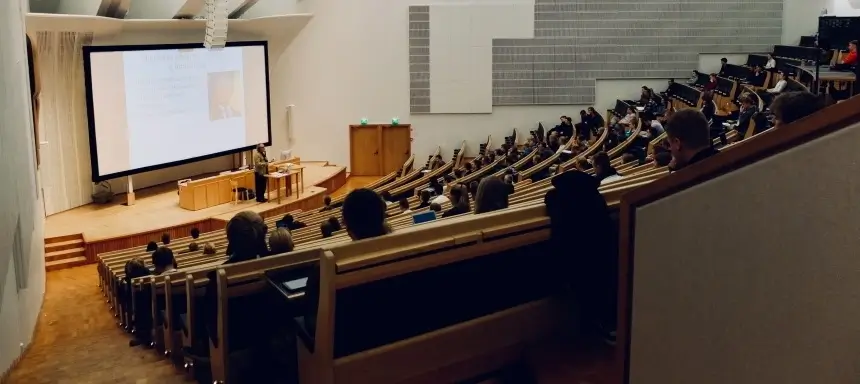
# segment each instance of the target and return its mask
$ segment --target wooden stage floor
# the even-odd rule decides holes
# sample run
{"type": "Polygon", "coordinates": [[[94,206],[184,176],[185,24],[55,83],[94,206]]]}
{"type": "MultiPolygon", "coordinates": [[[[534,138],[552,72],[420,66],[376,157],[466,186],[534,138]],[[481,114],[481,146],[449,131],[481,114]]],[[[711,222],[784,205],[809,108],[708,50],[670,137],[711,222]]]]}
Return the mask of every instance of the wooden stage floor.
{"type": "MultiPolygon", "coordinates": [[[[241,202],[237,204],[225,204],[196,211],[190,211],[179,207],[176,183],[172,182],[136,191],[136,204],[132,206],[124,206],[125,196],[116,196],[113,203],[105,205],[90,204],[47,217],[45,227],[45,237],[49,238],[68,235],[83,234],[87,242],[179,225],[209,218],[228,220],[238,212],[248,210],[259,212],[269,210],[278,206],[275,198],[266,203],[258,203],[254,200],[241,202]]],[[[295,194],[285,198],[282,190],[282,205],[314,195],[326,193],[326,189],[315,185],[320,184],[342,171],[345,167],[329,165],[325,162],[301,162],[304,167],[304,188],[299,199],[295,194]]]]}

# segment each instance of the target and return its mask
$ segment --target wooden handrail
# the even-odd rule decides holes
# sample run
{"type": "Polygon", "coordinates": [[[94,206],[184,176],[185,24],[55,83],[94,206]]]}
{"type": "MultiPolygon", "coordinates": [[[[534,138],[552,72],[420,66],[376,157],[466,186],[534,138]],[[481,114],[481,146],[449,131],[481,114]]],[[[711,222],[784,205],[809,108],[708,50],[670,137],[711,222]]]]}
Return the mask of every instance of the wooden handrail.
{"type": "Polygon", "coordinates": [[[616,361],[618,372],[624,372],[624,379],[629,377],[630,332],[631,322],[630,313],[632,302],[632,282],[635,259],[634,245],[636,212],[637,208],[682,191],[706,181],[714,179],[742,167],[754,163],[828,134],[848,127],[853,124],[860,122],[860,97],[854,97],[846,101],[833,105],[805,118],[784,126],[761,133],[742,145],[735,146],[730,150],[689,166],[667,177],[663,177],[634,189],[622,196],[619,211],[619,279],[618,312],[618,334],[619,346],[616,350],[616,361]]]}

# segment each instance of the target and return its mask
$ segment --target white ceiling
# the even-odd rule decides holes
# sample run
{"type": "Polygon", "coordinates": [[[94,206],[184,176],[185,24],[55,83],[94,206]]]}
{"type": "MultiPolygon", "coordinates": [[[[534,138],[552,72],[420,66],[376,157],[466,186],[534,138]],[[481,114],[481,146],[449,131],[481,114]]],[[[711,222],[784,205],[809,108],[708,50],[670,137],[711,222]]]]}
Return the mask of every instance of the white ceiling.
{"type": "MultiPolygon", "coordinates": [[[[202,16],[204,0],[30,0],[30,12],[37,13],[52,13],[116,17],[128,19],[171,19],[178,16],[202,16]]],[[[296,0],[228,0],[228,8],[230,13],[236,10],[245,11],[239,16],[244,18],[287,14],[293,12],[296,0]]]]}

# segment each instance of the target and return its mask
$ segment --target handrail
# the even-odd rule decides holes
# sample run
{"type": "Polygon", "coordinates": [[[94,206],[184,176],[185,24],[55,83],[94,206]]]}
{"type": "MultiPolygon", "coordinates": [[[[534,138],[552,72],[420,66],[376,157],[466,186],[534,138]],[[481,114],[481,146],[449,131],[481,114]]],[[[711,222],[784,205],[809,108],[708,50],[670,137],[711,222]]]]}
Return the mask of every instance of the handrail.
{"type": "Polygon", "coordinates": [[[455,159],[453,167],[456,169],[460,167],[462,163],[464,156],[466,144],[466,143],[465,139],[461,142],[461,146],[456,159],[455,159]]]}
{"type": "Polygon", "coordinates": [[[618,338],[620,348],[616,349],[616,359],[617,369],[625,375],[629,375],[628,359],[630,352],[630,342],[632,282],[634,259],[635,217],[637,208],[682,191],[706,181],[714,179],[739,168],[762,160],[810,141],[860,122],[860,97],[854,97],[844,102],[833,105],[807,117],[776,129],[756,135],[755,139],[685,168],[668,177],[664,177],[629,191],[621,198],[619,218],[619,255],[618,338]]]}

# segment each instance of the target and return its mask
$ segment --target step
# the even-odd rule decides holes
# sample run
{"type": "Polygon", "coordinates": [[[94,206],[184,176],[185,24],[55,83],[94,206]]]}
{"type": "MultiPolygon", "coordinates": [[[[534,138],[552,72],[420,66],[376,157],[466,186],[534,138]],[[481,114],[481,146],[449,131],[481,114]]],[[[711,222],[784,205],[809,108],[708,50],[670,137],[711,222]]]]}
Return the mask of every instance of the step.
{"type": "Polygon", "coordinates": [[[78,257],[46,262],[46,271],[50,271],[64,269],[84,265],[88,263],[85,256],[78,257]]]}
{"type": "Polygon", "coordinates": [[[63,250],[51,252],[46,252],[45,256],[46,262],[52,262],[85,255],[85,248],[81,247],[77,247],[79,248],[74,248],[63,250]]]}
{"type": "Polygon", "coordinates": [[[56,237],[48,238],[45,239],[45,244],[51,244],[59,242],[63,242],[71,240],[79,239],[83,239],[83,238],[82,234],[73,234],[69,235],[65,235],[56,237]]]}
{"type": "Polygon", "coordinates": [[[45,249],[46,253],[82,247],[85,245],[83,239],[76,239],[74,240],[70,240],[59,242],[47,244],[45,245],[45,249]]]}

